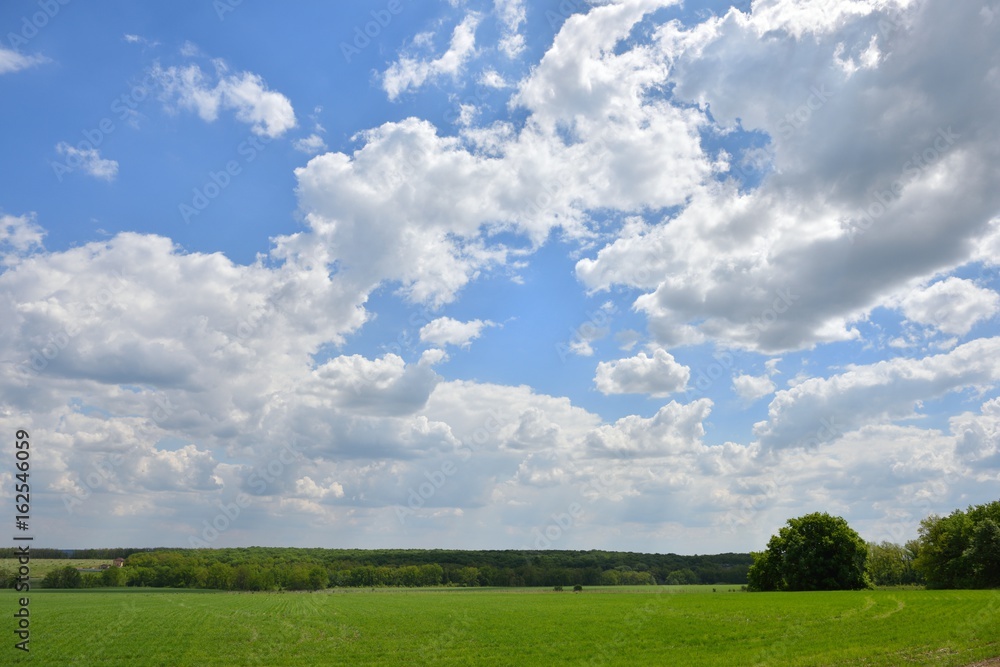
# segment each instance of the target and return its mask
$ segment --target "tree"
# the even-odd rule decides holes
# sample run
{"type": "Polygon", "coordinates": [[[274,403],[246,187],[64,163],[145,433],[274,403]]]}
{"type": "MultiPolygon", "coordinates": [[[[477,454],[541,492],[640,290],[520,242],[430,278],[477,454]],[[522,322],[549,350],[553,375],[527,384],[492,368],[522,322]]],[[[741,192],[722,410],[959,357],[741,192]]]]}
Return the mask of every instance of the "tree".
{"type": "Polygon", "coordinates": [[[209,566],[207,571],[206,584],[207,588],[222,590],[231,590],[233,586],[235,576],[233,568],[226,563],[216,562],[209,566]]]}
{"type": "Polygon", "coordinates": [[[974,579],[974,583],[978,586],[991,588],[1000,586],[1000,524],[990,518],[986,518],[976,525],[972,532],[971,544],[965,555],[971,563],[974,579]]]}
{"type": "Polygon", "coordinates": [[[880,586],[891,586],[916,583],[920,577],[913,566],[914,554],[911,548],[898,545],[887,541],[877,543],[869,543],[868,571],[873,584],[880,586]]]}
{"type": "Polygon", "coordinates": [[[101,575],[102,585],[110,587],[121,587],[126,585],[127,578],[127,574],[123,568],[115,567],[109,567],[102,572],[101,575]]]}
{"type": "Polygon", "coordinates": [[[76,568],[69,566],[66,566],[50,571],[43,579],[42,583],[45,588],[77,588],[81,587],[83,582],[81,573],[76,568]]]}
{"type": "Polygon", "coordinates": [[[921,521],[918,551],[915,566],[926,577],[928,588],[986,588],[1000,585],[1000,500],[982,505],[969,507],[968,511],[956,510],[946,517],[931,516],[921,521]]]}
{"type": "Polygon", "coordinates": [[[756,591],[854,590],[872,587],[867,571],[868,546],[843,518],[823,513],[813,513],[788,520],[787,525],[769,540],[766,551],[753,554],[754,562],[748,573],[748,589],[756,591]]]}
{"type": "Polygon", "coordinates": [[[665,584],[670,585],[694,585],[700,583],[697,575],[689,568],[683,568],[685,569],[676,570],[670,573],[665,580],[665,584]]]}

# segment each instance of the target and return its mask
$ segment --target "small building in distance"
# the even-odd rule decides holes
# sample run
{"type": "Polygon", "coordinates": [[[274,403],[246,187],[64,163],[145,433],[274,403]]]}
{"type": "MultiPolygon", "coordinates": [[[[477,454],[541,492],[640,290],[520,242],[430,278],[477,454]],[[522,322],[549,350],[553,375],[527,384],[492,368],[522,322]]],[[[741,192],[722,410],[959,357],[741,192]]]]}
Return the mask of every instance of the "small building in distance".
{"type": "Polygon", "coordinates": [[[124,563],[124,559],[119,557],[119,558],[114,559],[114,566],[117,567],[123,567],[124,563]]]}

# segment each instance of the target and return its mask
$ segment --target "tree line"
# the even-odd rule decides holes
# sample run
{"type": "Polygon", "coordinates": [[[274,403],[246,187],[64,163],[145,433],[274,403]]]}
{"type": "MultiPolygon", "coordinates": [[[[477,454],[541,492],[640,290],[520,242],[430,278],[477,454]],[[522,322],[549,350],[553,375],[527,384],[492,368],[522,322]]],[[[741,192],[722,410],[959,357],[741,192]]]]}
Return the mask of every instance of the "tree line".
{"type": "Polygon", "coordinates": [[[754,591],[853,590],[881,586],[923,584],[930,588],[1000,588],[1000,500],[962,510],[956,510],[944,517],[933,515],[921,521],[918,538],[900,546],[891,542],[865,543],[843,518],[823,513],[815,513],[791,519],[769,541],[765,551],[752,553],[753,562],[748,573],[748,589],[754,591]]]}
{"type": "Polygon", "coordinates": [[[967,511],[955,510],[946,517],[932,516],[922,520],[914,566],[921,571],[929,588],[1000,588],[1000,500],[990,503],[969,507],[967,511]]]}
{"type": "MultiPolygon", "coordinates": [[[[700,556],[599,551],[445,550],[358,550],[255,547],[222,549],[101,549],[79,550],[33,549],[34,558],[125,559],[125,568],[110,568],[98,573],[80,572],[71,566],[50,571],[41,585],[56,588],[119,586],[196,588],[231,590],[316,590],[329,587],[534,586],[697,584],[746,584],[750,590],[823,590],[923,584],[930,588],[1000,588],[1000,500],[921,521],[918,538],[900,546],[891,542],[865,543],[844,519],[819,512],[792,519],[768,543],[766,551],[749,554],[732,553],[700,556]]],[[[0,569],[0,587],[13,587],[17,577],[12,571],[0,569]]],[[[0,557],[16,558],[15,548],[0,549],[0,557]]]]}
{"type": "MultiPolygon", "coordinates": [[[[251,547],[216,549],[137,549],[107,550],[107,556],[125,557],[125,566],[96,573],[79,572],[71,567],[55,569],[41,584],[47,587],[140,586],[239,590],[316,590],[329,587],[531,586],[699,584],[744,584],[751,559],[749,554],[728,554],[691,556],[599,551],[551,551],[377,550],[351,550],[251,547]]],[[[80,552],[60,552],[62,558],[83,558],[80,552]]],[[[8,584],[0,572],[0,584],[8,584]]]]}

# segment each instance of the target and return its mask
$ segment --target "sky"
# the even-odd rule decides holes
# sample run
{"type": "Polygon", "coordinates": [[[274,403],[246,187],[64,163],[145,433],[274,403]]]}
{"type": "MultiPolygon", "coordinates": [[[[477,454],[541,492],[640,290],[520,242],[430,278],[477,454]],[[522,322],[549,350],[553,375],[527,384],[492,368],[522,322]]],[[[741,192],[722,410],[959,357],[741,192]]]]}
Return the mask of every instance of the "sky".
{"type": "MultiPolygon", "coordinates": [[[[998,499],[1000,455],[1000,0],[756,0],[749,2],[650,0],[395,0],[276,3],[241,0],[82,3],[69,0],[22,0],[0,6],[0,174],[0,431],[30,433],[31,530],[37,547],[223,547],[256,545],[368,548],[599,549],[688,554],[759,550],[787,519],[817,510],[845,517],[865,540],[906,542],[926,516],[998,499]]],[[[6,448],[0,494],[13,506],[15,450],[6,448]]]]}

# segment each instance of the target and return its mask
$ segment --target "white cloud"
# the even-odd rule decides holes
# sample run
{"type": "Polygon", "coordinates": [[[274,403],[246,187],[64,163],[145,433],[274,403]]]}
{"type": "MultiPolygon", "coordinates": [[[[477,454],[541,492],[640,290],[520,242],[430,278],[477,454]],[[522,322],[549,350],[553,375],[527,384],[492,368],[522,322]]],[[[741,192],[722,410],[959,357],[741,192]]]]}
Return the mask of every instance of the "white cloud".
{"type": "Polygon", "coordinates": [[[524,0],[494,0],[494,10],[503,28],[503,33],[499,46],[502,53],[509,58],[515,58],[525,50],[525,40],[523,35],[519,33],[520,27],[526,22],[526,13],[524,0]]]}
{"type": "Polygon", "coordinates": [[[61,142],[56,145],[56,151],[64,157],[64,162],[58,166],[67,172],[71,172],[77,169],[81,169],[88,174],[102,180],[113,181],[118,175],[119,163],[115,160],[102,158],[99,149],[93,148],[76,148],[65,142],[61,142]]]}
{"type": "Polygon", "coordinates": [[[327,151],[327,146],[320,135],[313,133],[307,137],[298,139],[293,142],[293,147],[299,151],[310,155],[314,155],[327,151]]]}
{"type": "Polygon", "coordinates": [[[903,312],[908,319],[914,322],[931,326],[946,334],[965,335],[977,324],[994,316],[1000,311],[1000,295],[993,291],[979,287],[969,280],[951,277],[926,287],[913,290],[902,298],[900,305],[903,312]]]}
{"type": "Polygon", "coordinates": [[[307,475],[301,479],[297,480],[295,488],[297,494],[310,498],[317,499],[322,499],[327,497],[340,498],[344,497],[344,490],[342,485],[332,480],[328,480],[322,486],[313,480],[307,475]]]}
{"type": "Polygon", "coordinates": [[[163,68],[157,65],[153,72],[163,89],[162,95],[163,99],[196,112],[204,121],[211,122],[216,120],[220,109],[233,110],[240,121],[249,124],[255,134],[275,138],[296,126],[295,114],[289,99],[280,93],[269,90],[261,77],[249,72],[229,74],[227,66],[221,61],[215,61],[218,79],[214,84],[198,65],[163,68]]]}
{"type": "MultiPolygon", "coordinates": [[[[687,385],[691,373],[668,353],[666,341],[717,340],[760,350],[802,348],[859,335],[865,316],[880,305],[898,309],[915,323],[964,331],[997,308],[980,285],[947,277],[956,265],[997,260],[996,66],[994,27],[975,24],[976,9],[930,0],[906,12],[904,21],[873,42],[884,2],[826,3],[756,2],[751,16],[734,12],[689,31],[676,24],[656,27],[652,43],[627,38],[640,18],[665,2],[637,1],[598,5],[567,20],[548,53],[521,83],[513,101],[524,120],[450,138],[412,117],[359,133],[357,151],[318,156],[296,172],[304,230],[276,238],[269,254],[245,266],[218,254],[187,253],[163,237],[126,233],[80,247],[13,258],[0,275],[0,428],[13,432],[17,414],[31,411],[34,435],[49,446],[37,469],[39,487],[81,493],[96,463],[119,453],[116,476],[101,483],[75,516],[65,512],[58,494],[40,494],[38,508],[71,543],[85,544],[110,515],[119,531],[181,544],[239,488],[254,494],[254,505],[219,542],[250,543],[258,526],[289,545],[321,530],[340,545],[367,546],[388,538],[414,545],[534,546],[533,530],[576,501],[586,514],[554,548],[691,549],[726,551],[756,548],[791,515],[820,507],[846,515],[867,539],[909,540],[922,516],[995,496],[1000,407],[984,395],[999,379],[997,339],[974,340],[944,354],[823,372],[804,364],[791,387],[777,392],[751,443],[719,442],[709,428],[712,401],[668,402],[653,417],[626,416],[609,423],[568,399],[531,389],[440,378],[432,367],[445,358],[442,349],[425,350],[418,361],[337,353],[368,319],[374,289],[389,284],[410,300],[440,306],[494,267],[513,266],[557,231],[596,250],[576,270],[587,290],[623,284],[643,291],[637,315],[648,314],[656,351],[598,365],[594,381],[603,389],[666,395],[687,385]],[[705,154],[701,134],[734,131],[735,118],[772,138],[763,155],[774,169],[757,190],[714,181],[720,170],[748,163],[747,155],[705,154]],[[945,429],[920,426],[921,402],[955,392],[983,406],[951,418],[945,429]],[[458,471],[403,525],[395,509],[447,461],[458,471]],[[950,126],[959,137],[934,163],[905,178],[903,165],[950,126]],[[905,187],[885,211],[856,234],[859,212],[898,182],[905,187]],[[296,450],[262,491],[253,475],[274,462],[286,442],[296,450]],[[713,127],[702,107],[676,107],[659,92],[674,84],[673,99],[710,105],[723,127],[713,127]],[[512,252],[496,238],[527,240],[529,250],[512,252]],[[628,220],[602,249],[616,219],[628,220]]],[[[239,109],[258,132],[279,134],[295,123],[290,103],[253,76],[172,69],[168,99],[211,120],[225,109],[239,109]]],[[[1,239],[22,253],[40,246],[43,233],[29,215],[0,224],[1,239]]],[[[463,345],[481,333],[478,323],[439,318],[424,342],[463,345]]],[[[764,376],[737,375],[736,392],[759,397],[777,370],[772,358],[764,376]]]]}
{"type": "Polygon", "coordinates": [[[660,348],[654,351],[651,357],[641,351],[637,356],[610,362],[599,362],[595,377],[595,384],[600,391],[605,394],[642,393],[660,397],[684,390],[690,377],[690,369],[678,363],[670,353],[660,348]]]}
{"type": "Polygon", "coordinates": [[[956,438],[955,454],[960,460],[980,473],[1000,469],[1000,397],[983,403],[980,409],[980,414],[966,413],[953,417],[950,421],[950,429],[956,438]]]}
{"type": "MultiPolygon", "coordinates": [[[[899,529],[911,534],[926,508],[907,508],[915,493],[942,510],[964,501],[950,475],[989,476],[997,469],[994,407],[952,420],[953,435],[907,427],[856,426],[841,422],[830,386],[842,387],[837,404],[868,411],[873,396],[893,396],[901,404],[937,391],[906,388],[924,376],[942,390],[984,380],[975,360],[1000,358],[991,347],[962,348],[944,357],[854,369],[829,385],[803,383],[796,399],[777,408],[767,446],[793,429],[790,420],[834,413],[847,434],[826,444],[823,458],[778,450],[765,462],[755,460],[755,447],[704,442],[712,401],[670,402],[649,418],[629,416],[608,424],[564,398],[539,394],[528,388],[440,380],[425,363],[407,364],[394,354],[375,359],[345,354],[314,365],[311,356],[326,341],[357,329],[363,319],[355,301],[310,261],[290,255],[288,266],[236,265],[221,256],[183,253],[165,239],[124,233],[103,243],[39,255],[0,274],[0,310],[7,325],[0,337],[0,358],[25,360],[69,330],[68,343],[36,374],[23,379],[4,370],[0,386],[6,406],[32,410],[36,437],[49,443],[49,454],[38,470],[40,484],[57,490],[44,507],[63,535],[82,536],[84,527],[110,514],[120,517],[120,530],[153,529],[181,545],[237,488],[255,495],[245,525],[324,525],[333,530],[356,523],[389,526],[399,539],[441,540],[461,527],[474,541],[503,530],[507,546],[530,545],[531,531],[573,501],[585,506],[587,521],[558,544],[560,548],[638,548],[640,543],[616,526],[658,534],[671,524],[684,535],[662,535],[676,549],[694,538],[711,549],[751,548],[799,507],[842,507],[845,485],[856,501],[878,508],[862,523],[866,536],[899,529]],[[447,460],[458,470],[420,512],[400,525],[394,508],[447,460]],[[261,493],[251,476],[276,459],[280,442],[296,444],[294,460],[261,493]],[[86,475],[116,453],[115,476],[91,490],[86,475]],[[70,516],[59,494],[87,492],[90,498],[70,516]],[[848,387],[871,387],[867,394],[849,395],[848,387]],[[808,410],[809,396],[830,396],[808,410]],[[122,267],[143,266],[143,271],[114,274],[122,267]],[[85,406],[71,406],[73,396],[86,396],[85,406]],[[184,287],[194,281],[203,287],[193,294],[184,287]],[[894,379],[891,387],[874,380],[882,376],[894,379]]],[[[0,414],[0,426],[15,428],[10,414],[0,414]]],[[[252,539],[234,529],[224,540],[252,539]]]]}
{"type": "Polygon", "coordinates": [[[780,374],[777,368],[782,359],[773,357],[765,362],[766,374],[759,376],[753,376],[742,373],[733,378],[733,388],[745,403],[751,403],[765,396],[772,394],[777,388],[772,378],[776,374],[780,374]]]}
{"type": "MultiPolygon", "coordinates": [[[[969,261],[968,249],[986,236],[1000,201],[995,187],[1000,143],[976,138],[995,134],[1000,93],[996,54],[977,41],[960,38],[974,30],[1000,39],[1000,25],[982,26],[977,8],[938,2],[911,3],[900,15],[891,4],[864,2],[831,4],[827,13],[816,3],[756,2],[750,15],[735,10],[688,30],[675,23],[660,27],[656,47],[664,60],[673,63],[674,96],[709,106],[724,131],[740,126],[765,132],[771,137],[772,168],[758,188],[747,191],[727,183],[688,188],[690,204],[668,222],[638,235],[624,236],[577,264],[577,276],[593,291],[621,283],[647,291],[635,304],[648,318],[656,341],[665,346],[709,340],[767,352],[807,348],[821,343],[857,339],[857,323],[878,306],[892,305],[893,294],[916,281],[925,283],[969,261]],[[837,57],[863,57],[878,34],[878,64],[849,73],[832,66],[837,57]],[[960,81],[951,80],[934,64],[943,56],[957,68],[975,70],[960,81]],[[902,103],[921,108],[921,113],[904,117],[896,113],[902,103]],[[959,115],[947,99],[971,99],[959,115]]],[[[615,85],[588,73],[592,90],[615,85]]],[[[547,94],[527,84],[521,96],[547,94]]],[[[648,50],[629,55],[659,62],[648,50]]],[[[609,103],[625,96],[619,92],[603,96],[609,103]]],[[[564,69],[576,73],[583,67],[565,63],[564,69]]],[[[576,98],[562,95],[564,108],[576,98]]]]}
{"type": "Polygon", "coordinates": [[[440,317],[421,327],[419,334],[421,342],[428,342],[440,346],[451,345],[461,347],[469,347],[472,341],[478,338],[484,329],[496,325],[492,322],[477,319],[466,322],[462,322],[449,317],[440,317]]]}
{"type": "Polygon", "coordinates": [[[13,216],[4,214],[0,216],[0,244],[9,245],[17,252],[23,253],[41,245],[46,232],[36,224],[35,215],[13,216]]]}
{"type": "Polygon", "coordinates": [[[707,120],[700,110],[675,108],[645,95],[647,88],[665,83],[666,71],[648,53],[617,55],[611,49],[642,18],[643,10],[600,6],[562,31],[554,48],[524,83],[514,102],[526,107],[530,117],[522,130],[500,124],[487,133],[462,135],[476,141],[477,151],[461,140],[441,136],[430,123],[413,118],[388,123],[358,135],[364,145],[351,155],[332,153],[317,157],[297,172],[301,202],[316,242],[323,243],[360,286],[395,281],[410,300],[438,305],[451,301],[473,276],[510,260],[507,247],[492,241],[491,231],[502,230],[527,237],[535,248],[543,243],[556,226],[569,238],[590,237],[587,210],[598,208],[636,212],[683,204],[695,186],[711,175],[711,165],[701,151],[699,129],[707,120]],[[568,144],[558,118],[572,119],[576,140],[568,144]],[[572,49],[587,39],[599,39],[599,47],[572,49]],[[581,67],[601,85],[576,75],[581,67]]]}
{"type": "Polygon", "coordinates": [[[498,73],[495,69],[489,68],[481,74],[478,80],[479,83],[484,86],[495,89],[503,89],[509,87],[509,85],[502,75],[498,73]]]}
{"type": "Polygon", "coordinates": [[[27,56],[15,51],[0,47],[0,74],[10,73],[25,69],[48,62],[48,58],[39,55],[27,56]]]}
{"type": "Polygon", "coordinates": [[[712,401],[708,399],[700,399],[686,405],[672,401],[659,410],[655,416],[647,419],[636,416],[622,418],[612,425],[601,426],[587,435],[587,446],[590,452],[598,456],[612,456],[623,458],[638,456],[663,457],[698,450],[702,447],[701,440],[705,434],[703,423],[711,413],[712,401]]]}
{"type": "Polygon", "coordinates": [[[898,358],[855,368],[829,378],[812,378],[777,393],[769,406],[768,419],[755,425],[754,433],[765,448],[812,447],[839,438],[844,434],[864,426],[916,417],[919,403],[965,389],[983,389],[995,386],[1000,380],[1000,338],[985,338],[964,344],[947,353],[918,359],[898,358]]]}
{"type": "Polygon", "coordinates": [[[425,83],[443,75],[457,75],[465,64],[475,53],[475,33],[481,17],[477,14],[473,13],[466,16],[460,24],[454,29],[448,50],[435,60],[424,60],[408,57],[403,57],[389,67],[383,75],[383,87],[391,101],[401,94],[411,89],[418,89],[425,83]]]}
{"type": "Polygon", "coordinates": [[[773,381],[768,375],[758,376],[753,376],[741,374],[733,378],[733,388],[743,401],[751,402],[755,401],[774,392],[776,387],[773,381]]]}

